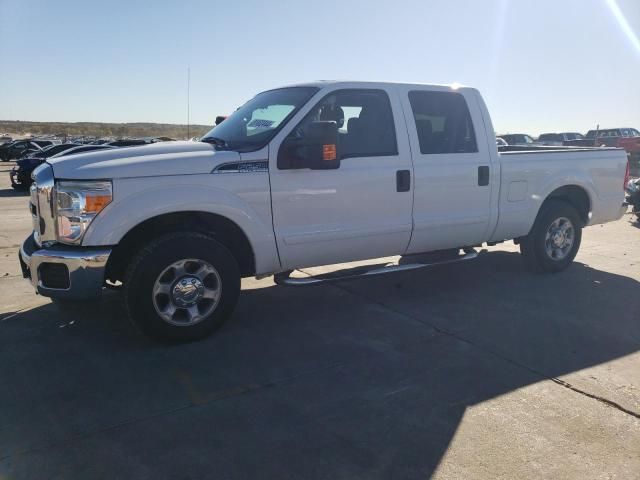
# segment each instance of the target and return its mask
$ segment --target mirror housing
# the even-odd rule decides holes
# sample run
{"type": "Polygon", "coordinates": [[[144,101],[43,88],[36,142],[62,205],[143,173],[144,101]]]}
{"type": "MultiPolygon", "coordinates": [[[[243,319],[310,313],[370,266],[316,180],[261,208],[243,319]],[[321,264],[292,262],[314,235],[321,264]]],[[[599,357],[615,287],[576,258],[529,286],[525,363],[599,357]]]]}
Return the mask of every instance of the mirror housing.
{"type": "Polygon", "coordinates": [[[310,169],[314,170],[337,169],[340,165],[340,159],[338,149],[338,130],[336,122],[330,121],[317,121],[309,123],[297,136],[290,136],[285,139],[279,148],[277,163],[279,169],[310,169]]]}

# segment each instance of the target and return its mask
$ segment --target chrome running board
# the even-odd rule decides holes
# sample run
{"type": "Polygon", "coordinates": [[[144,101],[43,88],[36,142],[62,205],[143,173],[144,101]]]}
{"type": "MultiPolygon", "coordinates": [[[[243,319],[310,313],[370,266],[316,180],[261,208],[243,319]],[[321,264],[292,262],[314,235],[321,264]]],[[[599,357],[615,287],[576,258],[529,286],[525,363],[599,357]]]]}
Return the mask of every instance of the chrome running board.
{"type": "Polygon", "coordinates": [[[475,250],[469,249],[464,254],[454,258],[431,262],[423,262],[400,264],[369,265],[341,270],[315,276],[303,277],[298,277],[294,278],[290,276],[293,271],[279,273],[274,275],[274,280],[277,285],[300,286],[306,286],[343,280],[359,278],[396,272],[406,271],[471,260],[476,258],[478,254],[475,250]]]}

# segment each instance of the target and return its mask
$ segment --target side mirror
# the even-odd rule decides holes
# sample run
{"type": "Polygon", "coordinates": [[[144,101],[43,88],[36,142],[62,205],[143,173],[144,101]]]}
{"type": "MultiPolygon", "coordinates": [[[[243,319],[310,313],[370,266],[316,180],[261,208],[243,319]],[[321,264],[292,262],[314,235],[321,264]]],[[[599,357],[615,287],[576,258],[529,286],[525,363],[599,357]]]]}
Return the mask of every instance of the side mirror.
{"type": "Polygon", "coordinates": [[[296,136],[289,136],[283,142],[279,150],[277,164],[279,169],[310,169],[314,170],[335,169],[339,168],[340,162],[338,148],[338,129],[336,123],[332,121],[316,121],[309,124],[296,136]]]}

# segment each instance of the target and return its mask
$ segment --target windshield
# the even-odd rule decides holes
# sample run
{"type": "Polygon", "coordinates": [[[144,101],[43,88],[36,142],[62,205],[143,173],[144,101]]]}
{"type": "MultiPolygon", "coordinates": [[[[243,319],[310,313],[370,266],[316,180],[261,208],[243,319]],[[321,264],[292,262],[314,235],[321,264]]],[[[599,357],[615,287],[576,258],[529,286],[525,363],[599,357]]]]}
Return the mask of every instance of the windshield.
{"type": "Polygon", "coordinates": [[[242,106],[222,122],[202,137],[202,141],[215,141],[216,148],[221,149],[241,151],[250,151],[260,149],[270,141],[280,129],[319,89],[312,87],[289,87],[260,93],[242,106]]]}

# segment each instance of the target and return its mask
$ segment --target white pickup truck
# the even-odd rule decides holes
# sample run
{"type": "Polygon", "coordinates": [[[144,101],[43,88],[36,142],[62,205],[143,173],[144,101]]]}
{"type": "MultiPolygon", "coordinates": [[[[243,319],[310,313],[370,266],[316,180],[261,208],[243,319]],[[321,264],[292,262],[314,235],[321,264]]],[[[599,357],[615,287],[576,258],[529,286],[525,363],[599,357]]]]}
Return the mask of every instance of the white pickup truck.
{"type": "Polygon", "coordinates": [[[80,154],[49,161],[35,170],[30,203],[34,232],[21,247],[20,260],[24,274],[40,294],[65,301],[95,297],[107,286],[121,288],[129,317],[146,334],[167,341],[189,341],[209,335],[230,316],[239,297],[241,277],[275,275],[276,284],[300,285],[427,266],[419,261],[411,262],[412,254],[440,251],[456,252],[442,257],[445,262],[473,259],[475,246],[515,239],[529,267],[548,272],[560,272],[571,263],[579,249],[582,227],[620,219],[624,211],[626,152],[614,148],[538,149],[531,147],[509,147],[499,153],[489,113],[477,89],[434,85],[354,82],[319,82],[275,89],[258,94],[197,142],[173,142],[80,154]],[[294,269],[398,255],[410,259],[399,264],[304,278],[290,275],[294,269]]]}

